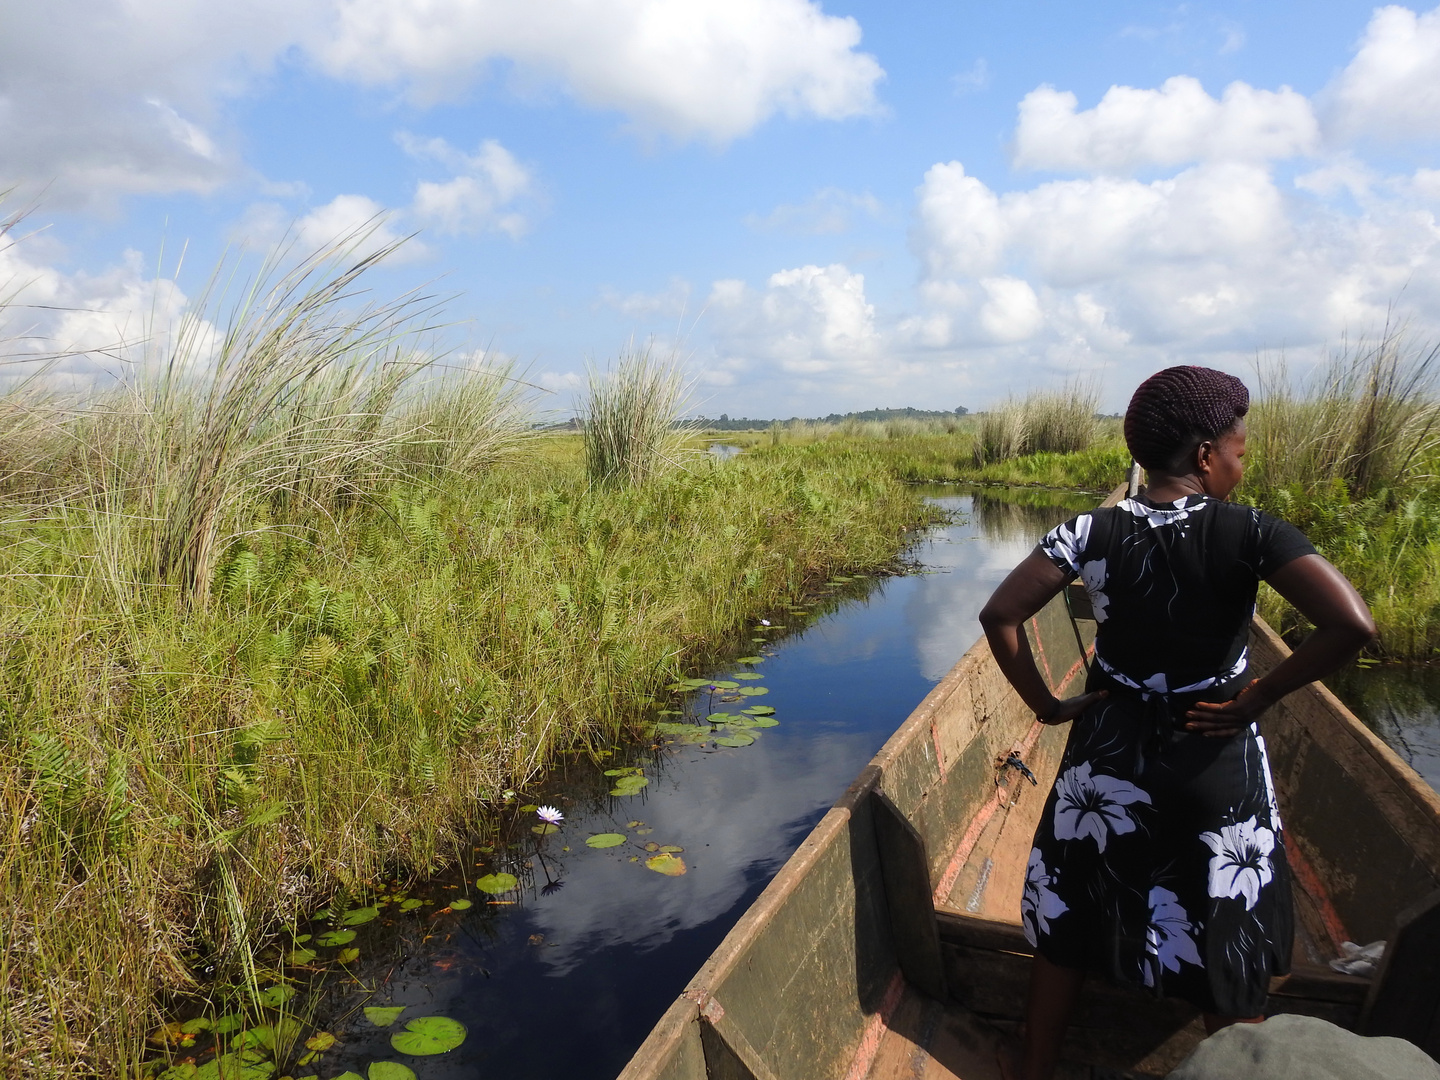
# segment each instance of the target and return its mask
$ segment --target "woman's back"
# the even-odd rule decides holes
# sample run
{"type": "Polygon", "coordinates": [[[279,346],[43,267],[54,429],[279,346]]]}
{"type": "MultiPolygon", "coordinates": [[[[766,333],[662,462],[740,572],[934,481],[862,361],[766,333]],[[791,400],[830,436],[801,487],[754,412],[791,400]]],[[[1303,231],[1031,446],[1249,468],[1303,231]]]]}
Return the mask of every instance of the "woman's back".
{"type": "Polygon", "coordinates": [[[1194,494],[1171,503],[1157,503],[1140,496],[1122,501],[1117,506],[1084,514],[1049,532],[1039,547],[1062,571],[1085,582],[1097,619],[1096,655],[1103,671],[1124,686],[1159,693],[1188,693],[1222,683],[1244,671],[1248,622],[1253,613],[1258,582],[1292,559],[1315,551],[1295,527],[1260,510],[1194,494]]]}

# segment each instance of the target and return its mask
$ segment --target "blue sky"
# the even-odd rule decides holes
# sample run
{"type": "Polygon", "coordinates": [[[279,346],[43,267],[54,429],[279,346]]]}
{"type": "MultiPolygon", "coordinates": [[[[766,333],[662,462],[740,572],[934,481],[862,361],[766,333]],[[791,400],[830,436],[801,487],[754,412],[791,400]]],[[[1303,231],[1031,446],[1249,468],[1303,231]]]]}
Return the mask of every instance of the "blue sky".
{"type": "MultiPolygon", "coordinates": [[[[29,348],[116,351],[192,303],[222,256],[253,258],[289,229],[304,247],[383,213],[382,234],[420,233],[371,284],[382,295],[434,281],[449,294],[449,346],[515,357],[565,410],[589,360],[602,364],[633,339],[686,357],[702,412],[769,417],[891,405],[982,408],[1008,394],[1093,380],[1114,409],[1143,375],[1172,362],[1208,363],[1247,375],[1258,352],[1304,362],[1399,318],[1423,341],[1440,332],[1440,10],[1346,3],[883,4],[761,0],[426,0],[238,0],[224,7],[193,0],[0,0],[0,183],[10,209],[36,204],[22,231],[48,226],[0,253],[0,293],[12,296],[8,333],[29,348]]],[[[66,366],[75,381],[110,363],[80,357],[66,366]]]]}

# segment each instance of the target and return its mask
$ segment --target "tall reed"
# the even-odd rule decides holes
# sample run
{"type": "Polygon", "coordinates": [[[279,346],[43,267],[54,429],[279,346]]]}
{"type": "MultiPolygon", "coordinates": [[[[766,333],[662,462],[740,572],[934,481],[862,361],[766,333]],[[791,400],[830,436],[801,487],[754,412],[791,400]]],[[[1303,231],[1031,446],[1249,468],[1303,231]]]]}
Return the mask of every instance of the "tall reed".
{"type": "Polygon", "coordinates": [[[1099,393],[1094,384],[1075,382],[1060,392],[1037,392],[1022,399],[1008,398],[1000,405],[980,415],[974,448],[975,463],[982,466],[1033,453],[1074,453],[1088,449],[1099,438],[1100,426],[1097,416],[1099,393]]]}
{"type": "Polygon", "coordinates": [[[588,389],[581,413],[587,470],[596,483],[640,483],[677,459],[687,435],[678,419],[686,407],[687,388],[677,359],[657,359],[648,348],[625,352],[608,372],[590,369],[588,389]]]}
{"type": "Polygon", "coordinates": [[[1295,381],[1283,356],[1257,365],[1259,392],[1248,423],[1250,450],[1246,485],[1257,490],[1294,485],[1310,485],[1321,479],[1343,479],[1353,495],[1362,498],[1373,491],[1431,478],[1440,450],[1440,407],[1435,396],[1440,380],[1440,344],[1420,346],[1399,330],[1388,328],[1377,341],[1345,347],[1327,356],[1307,379],[1295,381]]]}

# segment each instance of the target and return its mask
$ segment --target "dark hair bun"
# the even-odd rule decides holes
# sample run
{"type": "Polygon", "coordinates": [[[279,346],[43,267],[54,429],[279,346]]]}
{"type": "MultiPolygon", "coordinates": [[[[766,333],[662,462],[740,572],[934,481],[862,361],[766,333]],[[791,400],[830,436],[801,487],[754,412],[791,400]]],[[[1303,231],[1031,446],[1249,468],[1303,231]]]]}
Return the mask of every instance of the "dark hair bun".
{"type": "Polygon", "coordinates": [[[1242,381],[1219,370],[1189,365],[1167,368],[1149,377],[1135,391],[1124,417],[1124,436],[1133,459],[1146,469],[1168,470],[1180,466],[1180,458],[1203,441],[1214,438],[1231,427],[1249,409],[1249,393],[1242,381]]]}

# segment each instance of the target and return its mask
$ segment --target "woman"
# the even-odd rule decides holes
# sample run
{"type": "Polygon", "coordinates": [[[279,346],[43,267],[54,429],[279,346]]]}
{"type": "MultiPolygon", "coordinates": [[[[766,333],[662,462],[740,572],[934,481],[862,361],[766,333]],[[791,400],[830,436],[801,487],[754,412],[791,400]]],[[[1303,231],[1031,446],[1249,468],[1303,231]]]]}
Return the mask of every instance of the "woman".
{"type": "Polygon", "coordinates": [[[1027,706],[1047,725],[1074,721],[1060,769],[1035,835],[1021,910],[1027,934],[1035,948],[1022,1061],[1005,1072],[1029,1080],[1052,1077],[1065,1030],[1087,971],[1190,1001],[1204,1012],[1208,1032],[1240,1020],[1259,1021],[1270,977],[1288,971],[1293,934],[1289,875],[1270,773],[1256,720],[1272,703],[1337,668],[1375,635],[1370,612],[1349,582],[1289,523],[1226,500],[1242,477],[1248,391],[1238,379],[1213,369],[1187,366],[1162,370],[1138,387],[1123,424],[1129,450],[1148,473],[1146,492],[1111,508],[1080,515],[1053,530],[998,588],[979,616],[996,660],[1027,706]],[[1021,626],[1070,580],[1081,577],[1093,603],[1098,633],[1085,694],[1065,700],[1056,699],[1037,671],[1021,626]],[[1259,581],[1264,579],[1316,626],[1299,648],[1259,681],[1247,677],[1248,627],[1259,581]]]}

